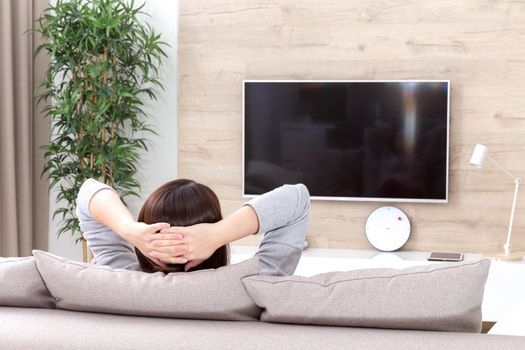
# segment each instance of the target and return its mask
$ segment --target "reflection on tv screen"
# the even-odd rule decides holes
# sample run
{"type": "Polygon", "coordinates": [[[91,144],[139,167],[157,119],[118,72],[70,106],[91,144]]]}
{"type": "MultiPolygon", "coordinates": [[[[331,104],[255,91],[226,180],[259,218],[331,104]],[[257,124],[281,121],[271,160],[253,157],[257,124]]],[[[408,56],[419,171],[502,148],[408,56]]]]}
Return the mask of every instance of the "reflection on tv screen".
{"type": "Polygon", "coordinates": [[[305,183],[313,197],[345,197],[372,200],[420,200],[443,201],[447,199],[448,102],[449,94],[449,81],[345,82],[262,82],[246,81],[244,88],[245,149],[244,154],[244,187],[246,196],[261,194],[287,183],[305,183]]]}

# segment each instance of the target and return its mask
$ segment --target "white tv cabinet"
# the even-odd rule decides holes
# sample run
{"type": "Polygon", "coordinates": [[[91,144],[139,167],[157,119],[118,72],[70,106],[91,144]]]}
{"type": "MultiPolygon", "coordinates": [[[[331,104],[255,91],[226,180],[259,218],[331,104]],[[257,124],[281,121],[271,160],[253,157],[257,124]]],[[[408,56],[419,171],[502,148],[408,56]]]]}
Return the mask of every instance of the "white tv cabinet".
{"type": "MultiPolygon", "coordinates": [[[[295,273],[297,275],[309,276],[330,271],[343,271],[368,268],[403,268],[411,266],[430,264],[448,264],[444,262],[431,262],[427,261],[428,252],[403,251],[388,253],[370,250],[336,249],[310,248],[305,250],[295,273]]],[[[517,261],[492,261],[484,293],[484,300],[482,306],[483,322],[496,322],[506,313],[525,299],[525,259],[517,261]]],[[[256,246],[231,245],[231,262],[236,263],[248,259],[254,255],[257,250],[256,246]]],[[[483,257],[477,254],[465,254],[465,261],[478,259],[483,257]]]]}

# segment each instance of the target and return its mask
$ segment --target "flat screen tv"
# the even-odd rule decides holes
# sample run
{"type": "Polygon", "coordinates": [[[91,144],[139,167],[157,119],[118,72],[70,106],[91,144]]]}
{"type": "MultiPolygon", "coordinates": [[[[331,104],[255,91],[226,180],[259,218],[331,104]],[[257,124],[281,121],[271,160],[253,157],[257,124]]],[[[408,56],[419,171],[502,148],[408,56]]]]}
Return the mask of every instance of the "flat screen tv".
{"type": "Polygon", "coordinates": [[[448,168],[450,84],[448,80],[420,81],[257,81],[245,80],[243,84],[243,195],[247,197],[261,194],[284,184],[305,183],[313,199],[396,202],[426,202],[445,203],[448,199],[448,168]]]}

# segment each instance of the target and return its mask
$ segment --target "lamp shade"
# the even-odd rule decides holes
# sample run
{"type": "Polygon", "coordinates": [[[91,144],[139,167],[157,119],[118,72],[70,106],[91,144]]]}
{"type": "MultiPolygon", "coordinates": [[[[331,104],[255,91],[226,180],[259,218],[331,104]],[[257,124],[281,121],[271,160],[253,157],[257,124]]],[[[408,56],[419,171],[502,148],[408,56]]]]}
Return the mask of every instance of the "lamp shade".
{"type": "Polygon", "coordinates": [[[475,166],[482,167],[485,160],[487,156],[488,150],[488,148],[484,145],[480,144],[476,144],[475,148],[473,152],[470,160],[470,164],[475,166]]]}

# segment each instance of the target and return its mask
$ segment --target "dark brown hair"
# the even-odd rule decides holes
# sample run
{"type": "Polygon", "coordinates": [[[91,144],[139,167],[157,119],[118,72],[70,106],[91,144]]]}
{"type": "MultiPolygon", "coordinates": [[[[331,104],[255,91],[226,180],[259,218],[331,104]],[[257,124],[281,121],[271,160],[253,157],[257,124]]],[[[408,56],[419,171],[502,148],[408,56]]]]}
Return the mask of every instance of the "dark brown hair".
{"type": "MultiPolygon", "coordinates": [[[[142,207],[138,217],[138,221],[150,224],[161,222],[166,222],[173,226],[188,226],[200,223],[214,223],[220,221],[222,217],[219,200],[216,195],[209,187],[191,180],[183,179],[179,179],[168,182],[156,189],[146,200],[142,207]]],[[[149,273],[160,271],[165,273],[174,272],[184,272],[184,264],[168,264],[167,268],[161,267],[148,258],[139,250],[134,248],[142,270],[149,273]]],[[[191,271],[213,268],[217,268],[228,264],[229,250],[227,244],[216,250],[210,258],[190,270],[191,271]]]]}

